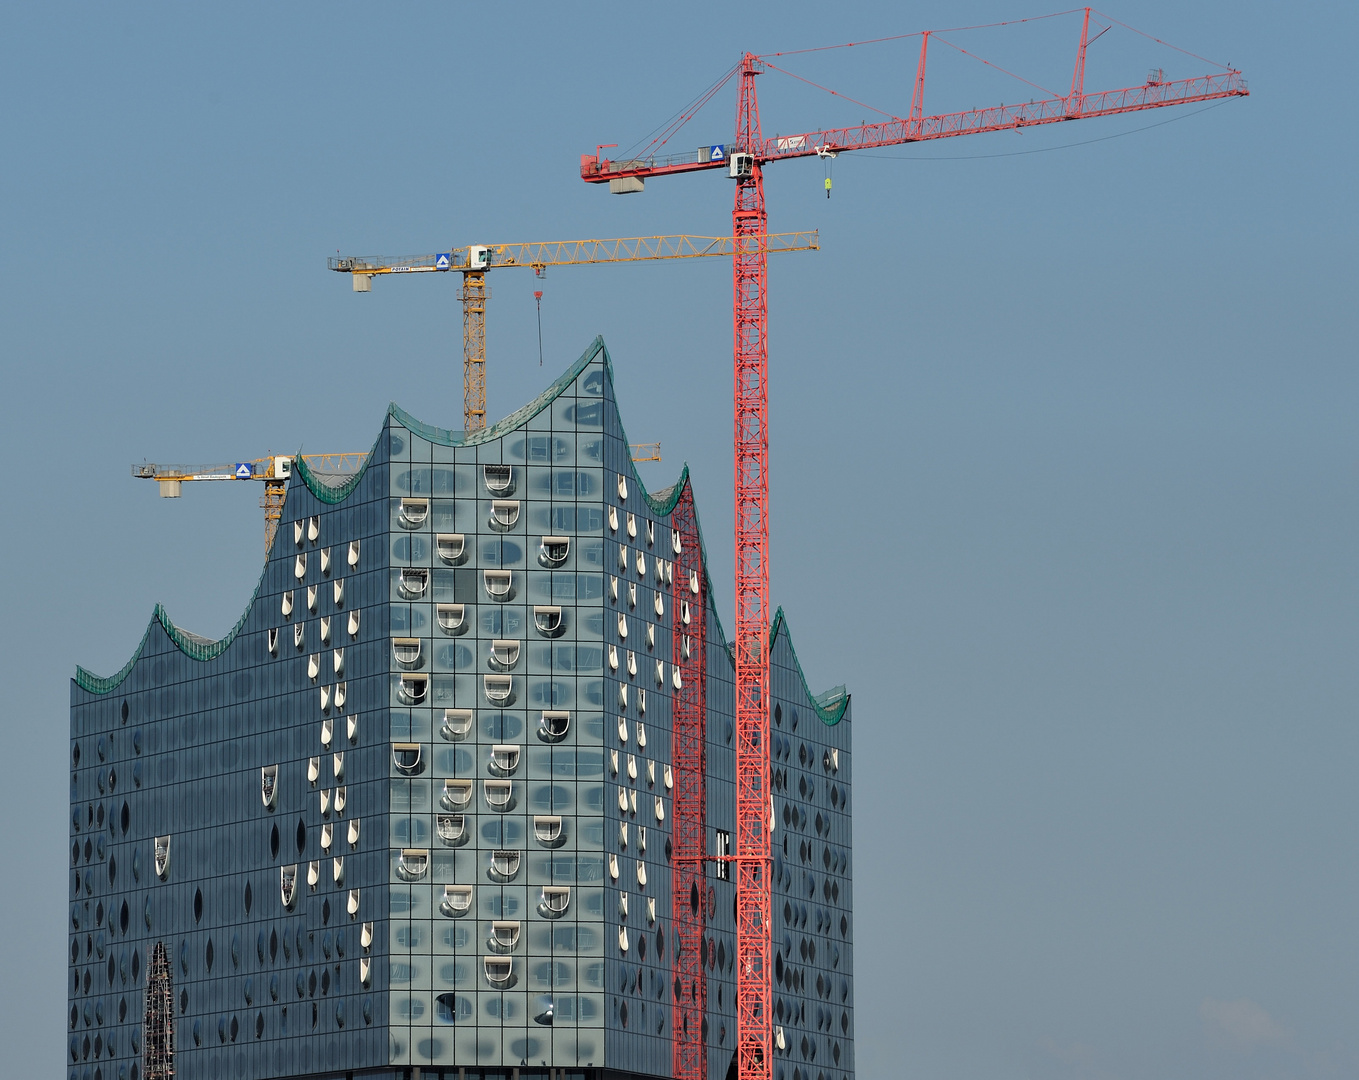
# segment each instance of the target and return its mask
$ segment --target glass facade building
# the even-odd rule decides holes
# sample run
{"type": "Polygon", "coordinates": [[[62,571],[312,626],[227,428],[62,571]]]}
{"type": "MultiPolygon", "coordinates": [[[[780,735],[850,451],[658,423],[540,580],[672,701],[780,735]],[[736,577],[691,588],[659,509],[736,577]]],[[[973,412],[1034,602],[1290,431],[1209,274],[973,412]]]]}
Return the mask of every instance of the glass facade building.
{"type": "MultiPolygon", "coordinates": [[[[361,471],[334,488],[296,462],[279,531],[241,621],[218,642],[180,630],[159,605],[132,660],[111,678],[79,670],[71,686],[68,1080],[342,1077],[581,1080],[673,1075],[677,1032],[702,1043],[707,1077],[735,1074],[735,890],[729,863],[682,859],[681,820],[693,823],[707,857],[727,853],[734,828],[734,667],[711,598],[687,473],[669,490],[648,494],[637,476],[615,403],[611,362],[601,340],[525,409],[470,437],[422,424],[393,405],[361,471]],[[697,701],[698,742],[681,742],[678,716],[697,701]]],[[[843,687],[815,697],[807,688],[781,612],[771,628],[775,1076],[782,1080],[851,1080],[854,1074],[850,710],[843,687]]]]}

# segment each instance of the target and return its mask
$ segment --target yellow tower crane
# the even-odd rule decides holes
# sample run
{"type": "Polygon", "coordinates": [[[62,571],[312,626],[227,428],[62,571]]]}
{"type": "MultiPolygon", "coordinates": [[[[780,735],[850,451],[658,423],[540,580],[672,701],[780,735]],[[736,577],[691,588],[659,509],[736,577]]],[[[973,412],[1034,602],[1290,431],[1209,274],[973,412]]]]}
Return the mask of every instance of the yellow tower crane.
{"type": "MultiPolygon", "coordinates": [[[[181,484],[187,481],[226,481],[247,480],[262,481],[266,486],[259,502],[265,513],[265,549],[268,553],[281,520],[287,485],[297,455],[275,455],[241,462],[203,465],[164,465],[151,463],[133,464],[131,468],[133,477],[157,480],[161,498],[178,498],[182,495],[181,484]]],[[[343,478],[357,473],[367,455],[366,451],[353,453],[300,455],[312,472],[322,477],[343,478]]]]}
{"type": "MultiPolygon", "coordinates": [[[[464,427],[468,433],[485,427],[486,407],[485,365],[486,303],[490,295],[485,282],[486,271],[506,267],[531,267],[539,277],[549,266],[559,266],[730,256],[734,250],[732,237],[680,235],[519,243],[492,245],[470,245],[441,253],[400,258],[337,256],[327,260],[331,271],[351,273],[354,292],[371,292],[371,279],[377,275],[459,271],[463,279],[459,297],[463,305],[464,427]]],[[[820,249],[817,231],[764,235],[764,251],[771,253],[820,249]]],[[[659,444],[644,444],[634,447],[634,460],[659,460],[659,444]],[[641,451],[655,456],[638,456],[641,451]]]]}

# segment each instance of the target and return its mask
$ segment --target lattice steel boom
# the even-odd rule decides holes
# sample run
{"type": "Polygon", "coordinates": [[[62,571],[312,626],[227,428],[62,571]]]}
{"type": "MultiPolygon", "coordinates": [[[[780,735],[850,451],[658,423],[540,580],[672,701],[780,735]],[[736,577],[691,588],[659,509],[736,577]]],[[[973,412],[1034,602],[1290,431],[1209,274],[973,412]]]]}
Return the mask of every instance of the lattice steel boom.
{"type": "MultiPolygon", "coordinates": [[[[490,295],[484,279],[487,270],[510,267],[529,267],[541,276],[548,267],[730,256],[736,250],[734,237],[677,234],[641,237],[510,243],[494,245],[470,245],[441,253],[401,257],[333,257],[328,260],[329,270],[351,274],[355,292],[371,292],[371,278],[379,275],[458,271],[462,276],[464,383],[464,426],[468,433],[485,427],[486,407],[485,359],[486,355],[486,302],[490,295]]],[[[779,234],[761,238],[769,251],[780,252],[815,250],[819,247],[818,234],[814,231],[779,234]]]]}

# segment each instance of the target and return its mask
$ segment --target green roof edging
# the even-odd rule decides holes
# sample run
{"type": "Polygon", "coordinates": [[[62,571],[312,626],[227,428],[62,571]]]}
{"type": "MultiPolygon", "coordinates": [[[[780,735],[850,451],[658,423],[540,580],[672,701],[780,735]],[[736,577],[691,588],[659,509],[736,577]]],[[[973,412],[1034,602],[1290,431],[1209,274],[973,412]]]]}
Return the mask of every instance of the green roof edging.
{"type": "Polygon", "coordinates": [[[83,689],[93,694],[104,694],[116,689],[127,677],[144,650],[153,628],[158,623],[177,648],[189,658],[202,662],[211,661],[224,652],[243,628],[263,585],[268,567],[267,555],[259,580],[240,618],[227,634],[215,642],[181,629],[172,622],[162,603],[155,604],[152,618],[142,639],[132,657],[115,675],[108,677],[98,676],[77,665],[74,681],[83,689]]]}
{"type": "Polygon", "coordinates": [[[357,487],[373,459],[374,453],[383,433],[380,427],[379,433],[358,471],[338,486],[333,487],[325,483],[310,469],[300,451],[294,458],[294,462],[298,476],[313,496],[323,503],[330,505],[338,504],[348,497],[357,487]]]}
{"type": "Polygon", "coordinates": [[[784,611],[780,605],[770,628],[769,645],[771,653],[781,628],[787,635],[794,664],[808,698],[812,703],[820,719],[829,726],[835,725],[844,717],[850,698],[843,683],[819,695],[813,695],[809,689],[805,675],[794,647],[784,611]]]}
{"type": "Polygon", "coordinates": [[[602,337],[598,335],[578,359],[545,390],[529,403],[494,424],[470,434],[439,428],[418,420],[395,403],[389,405],[389,413],[411,432],[429,441],[447,446],[471,446],[491,441],[507,434],[538,414],[560,396],[591,362],[602,352],[604,366],[612,379],[612,365],[602,337]]]}

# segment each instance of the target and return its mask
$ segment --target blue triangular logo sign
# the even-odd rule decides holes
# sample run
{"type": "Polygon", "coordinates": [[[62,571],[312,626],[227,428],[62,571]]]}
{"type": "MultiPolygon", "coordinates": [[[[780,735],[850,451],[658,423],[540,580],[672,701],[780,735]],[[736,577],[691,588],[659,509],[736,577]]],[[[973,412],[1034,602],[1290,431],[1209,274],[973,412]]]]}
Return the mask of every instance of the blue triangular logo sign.
{"type": "Polygon", "coordinates": [[[725,159],[725,149],[723,144],[714,144],[710,150],[710,160],[716,161],[725,159]]]}
{"type": "Polygon", "coordinates": [[[447,254],[439,254],[436,259],[435,266],[436,270],[446,270],[450,268],[450,256],[447,254]]]}
{"type": "Polygon", "coordinates": [[[253,470],[250,463],[237,463],[235,467],[235,477],[238,479],[250,479],[253,475],[253,470]]]}

